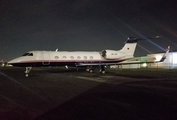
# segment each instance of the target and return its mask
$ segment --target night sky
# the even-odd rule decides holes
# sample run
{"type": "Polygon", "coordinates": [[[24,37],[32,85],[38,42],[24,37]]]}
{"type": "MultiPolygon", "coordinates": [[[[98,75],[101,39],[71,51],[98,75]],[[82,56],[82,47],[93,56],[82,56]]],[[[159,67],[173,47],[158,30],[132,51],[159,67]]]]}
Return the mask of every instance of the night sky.
{"type": "Polygon", "coordinates": [[[75,51],[79,50],[88,51],[101,51],[104,49],[121,49],[128,37],[152,37],[157,35],[163,37],[152,42],[150,40],[138,42],[138,45],[134,56],[143,56],[150,53],[163,52],[167,45],[171,45],[171,50],[176,50],[177,46],[177,7],[174,0],[103,0],[1,0],[0,3],[0,59],[8,60],[20,56],[26,52],[32,50],[50,50],[52,51],[56,49],[67,51],[75,51]]]}

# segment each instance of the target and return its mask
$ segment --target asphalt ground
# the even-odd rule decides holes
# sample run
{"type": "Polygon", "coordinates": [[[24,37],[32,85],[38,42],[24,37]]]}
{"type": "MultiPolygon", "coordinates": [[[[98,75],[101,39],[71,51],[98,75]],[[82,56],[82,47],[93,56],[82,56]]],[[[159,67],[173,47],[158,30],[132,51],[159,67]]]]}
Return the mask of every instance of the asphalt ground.
{"type": "Polygon", "coordinates": [[[82,70],[77,71],[74,69],[67,70],[58,68],[33,68],[28,78],[24,77],[24,68],[0,68],[0,120],[104,120],[168,120],[177,120],[177,71],[169,70],[149,70],[145,69],[133,70],[107,70],[107,73],[103,75],[97,72],[93,73],[88,73],[82,70]]]}

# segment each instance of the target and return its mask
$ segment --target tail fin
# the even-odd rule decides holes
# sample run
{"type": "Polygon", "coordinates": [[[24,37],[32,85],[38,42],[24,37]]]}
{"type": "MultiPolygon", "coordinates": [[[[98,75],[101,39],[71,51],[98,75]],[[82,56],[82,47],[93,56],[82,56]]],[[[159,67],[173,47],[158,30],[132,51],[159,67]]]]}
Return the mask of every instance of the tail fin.
{"type": "Polygon", "coordinates": [[[157,39],[162,37],[160,36],[154,36],[156,37],[147,38],[143,38],[129,37],[126,42],[124,46],[120,51],[126,53],[128,56],[133,57],[136,47],[138,41],[141,40],[153,39],[157,39]]]}
{"type": "Polygon", "coordinates": [[[125,53],[129,56],[132,56],[133,57],[136,47],[138,40],[141,40],[136,38],[137,37],[129,37],[126,42],[124,46],[120,51],[125,53]]]}

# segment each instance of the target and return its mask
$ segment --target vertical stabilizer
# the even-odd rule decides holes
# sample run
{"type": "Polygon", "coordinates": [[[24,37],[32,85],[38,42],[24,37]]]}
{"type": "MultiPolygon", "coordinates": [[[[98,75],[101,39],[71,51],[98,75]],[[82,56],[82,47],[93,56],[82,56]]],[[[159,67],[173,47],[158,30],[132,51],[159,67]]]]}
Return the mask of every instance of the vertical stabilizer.
{"type": "Polygon", "coordinates": [[[140,40],[134,37],[129,37],[126,42],[124,46],[120,51],[123,52],[130,57],[130,56],[133,57],[134,56],[135,48],[136,50],[137,41],[140,40]]]}

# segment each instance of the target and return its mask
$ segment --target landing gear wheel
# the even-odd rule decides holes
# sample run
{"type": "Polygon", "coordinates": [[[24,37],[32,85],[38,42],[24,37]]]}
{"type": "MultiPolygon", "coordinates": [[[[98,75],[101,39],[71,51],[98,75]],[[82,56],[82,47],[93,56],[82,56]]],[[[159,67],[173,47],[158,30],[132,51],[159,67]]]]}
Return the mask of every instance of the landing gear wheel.
{"type": "Polygon", "coordinates": [[[93,73],[93,70],[91,69],[88,71],[91,73],[93,73]]]}
{"type": "Polygon", "coordinates": [[[105,71],[101,71],[102,74],[105,74],[105,71]]]}
{"type": "Polygon", "coordinates": [[[25,74],[25,77],[28,77],[28,74],[25,74]]]}
{"type": "Polygon", "coordinates": [[[33,67],[26,67],[25,73],[25,77],[26,77],[30,76],[28,75],[30,72],[32,68],[33,67]]]}
{"type": "Polygon", "coordinates": [[[89,72],[89,70],[91,69],[87,68],[86,71],[89,72]]]}
{"type": "Polygon", "coordinates": [[[105,74],[105,66],[100,66],[100,72],[101,74],[105,74]]]}

